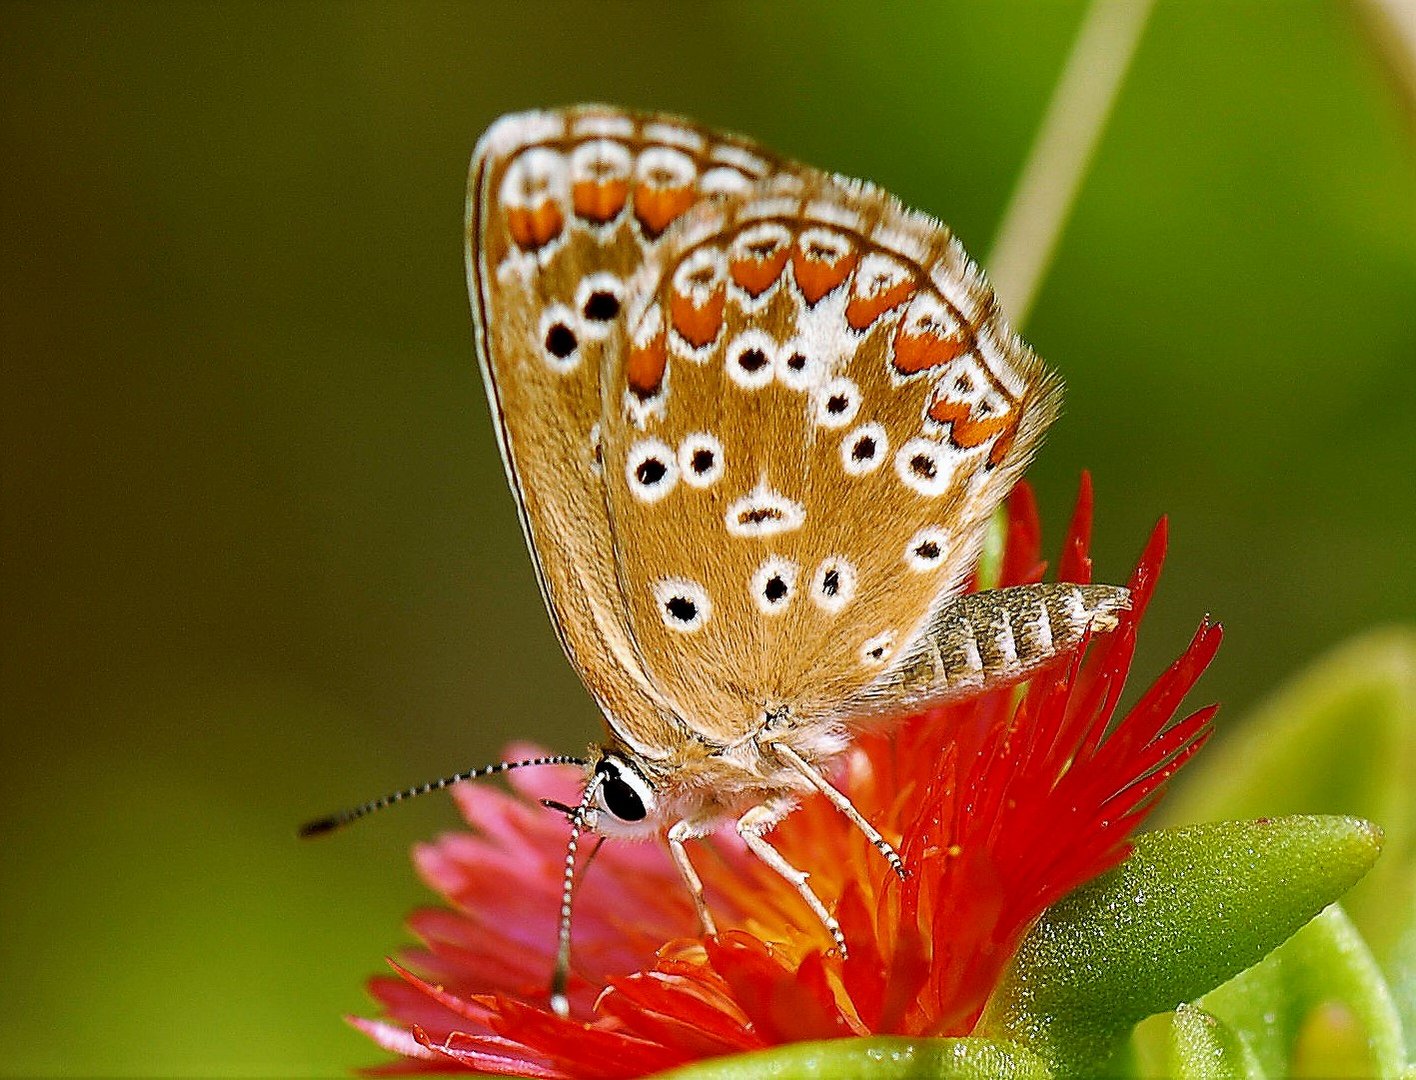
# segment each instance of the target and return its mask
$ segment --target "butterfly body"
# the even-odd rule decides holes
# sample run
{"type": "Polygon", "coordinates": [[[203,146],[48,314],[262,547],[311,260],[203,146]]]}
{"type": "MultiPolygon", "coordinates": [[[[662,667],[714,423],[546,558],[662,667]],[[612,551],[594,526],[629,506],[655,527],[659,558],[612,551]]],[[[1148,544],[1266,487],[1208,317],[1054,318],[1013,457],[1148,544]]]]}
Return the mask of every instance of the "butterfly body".
{"type": "MultiPolygon", "coordinates": [[[[732,819],[762,858],[802,887],[805,881],[760,839],[803,793],[823,791],[899,866],[891,848],[825,780],[831,761],[848,746],[852,726],[1021,678],[1114,621],[1126,591],[1106,586],[1041,586],[961,597],[992,513],[1023,472],[1060,405],[1061,383],[1005,325],[987,283],[947,228],[870,185],[793,164],[752,143],[673,118],[593,106],[503,118],[485,135],[474,156],[468,198],[468,270],[477,346],[502,452],[539,581],[562,645],[605,717],[609,738],[593,752],[580,823],[604,831],[665,834],[691,888],[696,880],[681,843],[732,819]]],[[[804,891],[829,928],[829,913],[804,891]]]]}
{"type": "Polygon", "coordinates": [[[703,836],[760,804],[780,804],[785,812],[797,797],[812,792],[812,784],[780,755],[782,747],[823,768],[849,746],[849,732],[839,725],[815,721],[793,726],[782,713],[764,715],[758,730],[731,743],[715,743],[684,727],[682,736],[660,757],[650,758],[613,739],[592,749],[592,755],[617,757],[627,762],[651,784],[656,812],[651,820],[627,829],[611,817],[601,830],[627,835],[655,832],[682,821],[685,835],[703,836]]]}

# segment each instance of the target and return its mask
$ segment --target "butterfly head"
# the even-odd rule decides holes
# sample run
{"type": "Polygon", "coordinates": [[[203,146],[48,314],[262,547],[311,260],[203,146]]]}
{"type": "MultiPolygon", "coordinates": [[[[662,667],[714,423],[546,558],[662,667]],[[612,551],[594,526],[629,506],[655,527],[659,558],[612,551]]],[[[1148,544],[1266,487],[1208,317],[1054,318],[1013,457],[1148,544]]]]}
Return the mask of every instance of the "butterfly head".
{"type": "Polygon", "coordinates": [[[660,825],[661,807],[655,784],[646,769],[636,762],[636,755],[617,746],[597,748],[588,781],[592,791],[589,806],[591,814],[587,824],[600,834],[625,837],[644,836],[656,832],[660,825]]]}

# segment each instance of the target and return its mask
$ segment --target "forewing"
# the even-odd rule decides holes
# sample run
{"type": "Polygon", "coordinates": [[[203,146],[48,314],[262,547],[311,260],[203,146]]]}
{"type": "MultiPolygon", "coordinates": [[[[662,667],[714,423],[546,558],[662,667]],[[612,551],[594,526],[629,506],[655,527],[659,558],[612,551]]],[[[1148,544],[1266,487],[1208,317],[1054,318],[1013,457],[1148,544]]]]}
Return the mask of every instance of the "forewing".
{"type": "Polygon", "coordinates": [[[947,228],[865,184],[807,174],[775,179],[747,200],[694,210],[631,285],[627,348],[610,353],[604,381],[603,457],[615,556],[632,634],[650,663],[644,674],[682,709],[685,721],[708,738],[730,743],[760,728],[764,712],[787,707],[799,718],[837,719],[868,685],[883,679],[974,565],[988,517],[1022,472],[1059,407],[1060,384],[1005,326],[984,280],[947,228]]]}
{"type": "Polygon", "coordinates": [[[563,648],[622,739],[649,757],[659,756],[675,739],[674,709],[650,681],[627,625],[627,610],[619,593],[600,465],[600,374],[626,303],[626,281],[656,252],[666,231],[690,206],[748,188],[778,165],[773,157],[742,141],[711,134],[676,119],[585,107],[510,116],[498,121],[480,141],[472,162],[468,196],[467,260],[477,348],[504,460],[543,593],[563,648]]]}

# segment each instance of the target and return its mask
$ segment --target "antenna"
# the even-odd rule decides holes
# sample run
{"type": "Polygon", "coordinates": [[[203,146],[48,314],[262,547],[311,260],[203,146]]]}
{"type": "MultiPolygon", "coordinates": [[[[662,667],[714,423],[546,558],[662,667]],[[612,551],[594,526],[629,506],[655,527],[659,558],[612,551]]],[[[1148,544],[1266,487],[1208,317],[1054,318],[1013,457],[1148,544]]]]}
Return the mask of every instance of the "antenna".
{"type": "MultiPolygon", "coordinates": [[[[303,839],[331,832],[371,813],[411,798],[442,790],[455,784],[470,780],[483,778],[523,767],[553,765],[588,765],[588,760],[574,756],[557,755],[512,762],[501,762],[469,770],[392,793],[353,808],[307,822],[299,828],[298,835],[303,839]]],[[[587,798],[576,816],[580,818],[588,804],[587,798]]]]}
{"type": "Polygon", "coordinates": [[[603,774],[597,771],[587,785],[579,804],[571,814],[571,831],[566,850],[557,950],[550,988],[550,1003],[554,1013],[563,1018],[569,1016],[569,1003],[566,991],[569,977],[571,940],[571,917],[578,843],[591,804],[603,781],[603,774]]]}

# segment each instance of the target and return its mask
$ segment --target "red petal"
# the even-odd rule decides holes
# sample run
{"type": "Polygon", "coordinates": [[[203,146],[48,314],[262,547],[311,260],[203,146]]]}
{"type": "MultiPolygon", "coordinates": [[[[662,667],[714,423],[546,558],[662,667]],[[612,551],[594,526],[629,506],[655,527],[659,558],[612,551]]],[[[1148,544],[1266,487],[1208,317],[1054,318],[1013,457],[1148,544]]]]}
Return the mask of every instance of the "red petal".
{"type": "Polygon", "coordinates": [[[575,1076],[589,1078],[645,1075],[672,1067],[684,1060],[674,1049],[660,1046],[599,1025],[560,1017],[546,1009],[537,1008],[501,998],[497,1003],[499,1015],[496,1027],[502,1034],[575,1076]]]}
{"type": "Polygon", "coordinates": [[[612,983],[610,991],[601,996],[599,1009],[603,1016],[617,1021],[629,1032],[639,1037],[666,1045],[684,1048],[691,1059],[746,1051],[767,1045],[753,1029],[731,998],[711,991],[689,978],[665,976],[654,973],[643,973],[612,983]]]}
{"type": "Polygon", "coordinates": [[[1168,518],[1162,517],[1157,523],[1128,585],[1131,592],[1131,607],[1124,619],[1134,626],[1139,623],[1148,605],[1165,558],[1168,541],[1168,518]]]}
{"type": "Polygon", "coordinates": [[[731,989],[732,997],[768,1044],[790,1041],[784,1033],[792,1027],[791,1013],[800,1004],[792,994],[790,1001],[782,1000],[789,983],[784,965],[773,957],[767,946],[756,938],[741,931],[728,931],[707,942],[709,962],[731,989]]]}
{"type": "Polygon", "coordinates": [[[1085,584],[1092,580],[1092,562],[1089,555],[1092,528],[1094,496],[1090,471],[1083,471],[1073,514],[1059,563],[1058,580],[1085,584]]]}
{"type": "Polygon", "coordinates": [[[528,1054],[513,1041],[487,1036],[452,1034],[440,1042],[433,1040],[423,1030],[415,1028],[413,1033],[420,1045],[438,1055],[484,1074],[537,1078],[541,1080],[567,1080],[575,1074],[563,1071],[539,1056],[528,1054]]]}
{"type": "Polygon", "coordinates": [[[1008,526],[999,585],[1008,586],[1040,581],[1046,565],[1041,560],[1041,527],[1036,500],[1029,484],[1025,480],[1014,487],[1007,500],[1008,526]]]}
{"type": "Polygon", "coordinates": [[[368,1036],[384,1050],[420,1060],[438,1062],[442,1060],[442,1055],[422,1045],[410,1031],[382,1022],[356,1017],[345,1017],[345,1021],[368,1036]]]}

